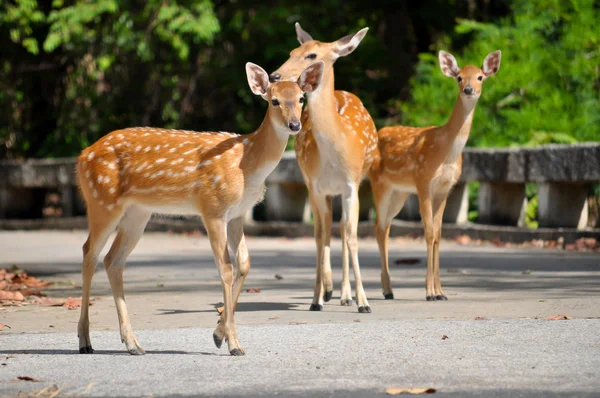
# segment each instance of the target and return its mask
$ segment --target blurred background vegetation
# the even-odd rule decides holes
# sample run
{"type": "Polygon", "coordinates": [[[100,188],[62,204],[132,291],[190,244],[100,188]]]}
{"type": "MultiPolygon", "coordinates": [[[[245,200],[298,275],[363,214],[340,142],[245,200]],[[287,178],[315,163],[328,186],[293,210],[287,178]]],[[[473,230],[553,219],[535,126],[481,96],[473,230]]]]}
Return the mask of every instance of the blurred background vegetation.
{"type": "Polygon", "coordinates": [[[79,1],[53,0],[0,0],[0,158],[72,156],[112,129],[142,125],[199,130],[227,130],[246,134],[256,128],[264,116],[265,105],[248,90],[244,69],[245,62],[253,61],[271,72],[287,59],[289,51],[297,45],[293,24],[298,21],[317,40],[332,41],[366,26],[371,29],[356,52],[336,63],[336,87],[359,95],[380,127],[391,124],[432,125],[446,122],[457,94],[454,82],[442,75],[437,64],[437,49],[452,51],[461,65],[472,63],[479,66],[487,53],[500,48],[504,53],[499,74],[486,82],[475,120],[469,146],[501,146],[600,140],[600,5],[594,0],[441,0],[371,2],[334,0],[318,2],[278,1],[95,0],[79,1]]]}

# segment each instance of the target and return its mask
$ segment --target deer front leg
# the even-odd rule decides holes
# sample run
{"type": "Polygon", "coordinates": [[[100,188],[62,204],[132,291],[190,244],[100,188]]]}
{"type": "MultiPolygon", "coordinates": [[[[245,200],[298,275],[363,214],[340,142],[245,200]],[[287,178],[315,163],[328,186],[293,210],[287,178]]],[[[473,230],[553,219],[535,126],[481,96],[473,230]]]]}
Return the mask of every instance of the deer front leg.
{"type": "Polygon", "coordinates": [[[427,263],[426,286],[426,297],[427,301],[435,301],[433,277],[434,250],[435,242],[435,238],[432,211],[432,203],[429,192],[419,192],[418,196],[419,196],[420,211],[424,227],[424,232],[427,245],[427,263]]]}
{"type": "Polygon", "coordinates": [[[347,224],[343,218],[340,224],[340,234],[342,242],[342,271],[341,294],[341,306],[351,306],[353,302],[352,297],[351,287],[349,277],[349,259],[348,246],[345,244],[346,240],[346,236],[347,224]]]}
{"type": "Polygon", "coordinates": [[[325,293],[323,279],[323,273],[325,241],[324,237],[325,233],[325,228],[324,215],[326,207],[326,198],[323,196],[318,196],[309,190],[309,197],[314,220],[314,225],[315,239],[317,248],[316,271],[316,276],[314,289],[313,300],[310,307],[310,311],[321,311],[323,308],[325,293]]]}
{"type": "Polygon", "coordinates": [[[343,244],[347,245],[351,258],[356,285],[356,296],[359,313],[370,313],[371,309],[368,303],[366,295],[364,291],[359,265],[358,252],[358,244],[357,231],[359,212],[358,184],[353,184],[348,187],[348,191],[342,195],[343,205],[343,221],[346,225],[346,235],[343,244]]]}
{"type": "Polygon", "coordinates": [[[235,312],[241,291],[246,277],[250,270],[251,265],[243,231],[243,218],[240,217],[230,221],[227,230],[229,247],[232,253],[235,253],[236,259],[237,271],[233,287],[233,292],[234,312],[235,312]]]}
{"type": "Polygon", "coordinates": [[[230,258],[227,246],[227,229],[225,220],[221,219],[206,219],[205,224],[211,244],[215,260],[221,280],[223,290],[224,308],[222,315],[222,322],[219,323],[213,334],[213,338],[216,346],[220,348],[224,339],[226,339],[228,344],[228,348],[231,355],[236,356],[244,355],[244,351],[240,347],[234,322],[233,278],[233,265],[230,258]]]}
{"type": "Polygon", "coordinates": [[[447,200],[447,194],[439,198],[436,199],[433,205],[434,230],[435,242],[433,254],[434,259],[433,264],[434,292],[436,300],[447,300],[447,297],[444,293],[441,286],[439,258],[439,247],[441,242],[441,238],[443,215],[447,200]]]}

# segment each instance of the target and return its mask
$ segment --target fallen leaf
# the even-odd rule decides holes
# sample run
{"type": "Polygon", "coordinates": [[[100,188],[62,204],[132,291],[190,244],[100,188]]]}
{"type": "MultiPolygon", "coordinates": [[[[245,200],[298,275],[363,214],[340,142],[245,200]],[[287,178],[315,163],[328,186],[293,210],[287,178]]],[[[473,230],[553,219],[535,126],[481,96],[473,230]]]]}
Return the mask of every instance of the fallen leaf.
{"type": "Polygon", "coordinates": [[[466,245],[470,243],[471,243],[472,239],[469,236],[465,235],[460,235],[455,238],[456,242],[461,245],[466,245]]]}
{"type": "Polygon", "coordinates": [[[35,300],[35,303],[41,306],[47,307],[58,306],[62,306],[65,304],[65,300],[59,300],[51,298],[46,297],[35,300]]]}
{"type": "Polygon", "coordinates": [[[249,293],[260,293],[261,291],[261,289],[259,288],[250,288],[246,289],[246,292],[249,293]]]}
{"type": "MultiPolygon", "coordinates": [[[[82,300],[71,297],[68,297],[65,301],[62,307],[66,307],[70,310],[74,310],[82,305],[82,300]]],[[[89,305],[93,305],[93,301],[90,300],[89,305]]]]}
{"type": "Polygon", "coordinates": [[[410,394],[414,395],[435,393],[437,389],[431,388],[397,388],[391,387],[393,388],[387,388],[385,392],[389,395],[410,394]]]}
{"type": "Polygon", "coordinates": [[[0,329],[2,329],[6,327],[7,328],[11,329],[11,327],[9,325],[3,324],[0,323],[0,329]]]}
{"type": "Polygon", "coordinates": [[[486,318],[484,317],[478,317],[480,316],[476,317],[475,316],[474,320],[486,320],[486,318]]]}
{"type": "Polygon", "coordinates": [[[18,376],[17,379],[20,380],[34,382],[38,382],[41,380],[28,376],[18,376]]]}
{"type": "Polygon", "coordinates": [[[398,259],[393,262],[397,265],[405,264],[406,265],[411,265],[418,264],[420,261],[420,259],[416,258],[405,258],[403,259],[398,259]]]}
{"type": "Polygon", "coordinates": [[[354,320],[353,321],[353,322],[358,323],[362,322],[361,321],[360,319],[356,319],[354,320]]]}
{"type": "Polygon", "coordinates": [[[490,240],[491,243],[498,247],[502,247],[506,245],[499,237],[495,237],[490,240]]]}
{"type": "Polygon", "coordinates": [[[442,340],[447,340],[449,337],[446,335],[442,335],[442,340]]]}
{"type": "Polygon", "coordinates": [[[0,291],[0,301],[3,300],[24,301],[24,296],[20,292],[16,292],[0,291]]]}
{"type": "Polygon", "coordinates": [[[569,316],[561,314],[556,314],[558,315],[548,316],[544,319],[553,320],[569,320],[574,319],[570,316],[569,316]]]}
{"type": "Polygon", "coordinates": [[[283,276],[282,276],[278,274],[276,274],[275,277],[276,280],[280,280],[284,279],[283,276]]]}

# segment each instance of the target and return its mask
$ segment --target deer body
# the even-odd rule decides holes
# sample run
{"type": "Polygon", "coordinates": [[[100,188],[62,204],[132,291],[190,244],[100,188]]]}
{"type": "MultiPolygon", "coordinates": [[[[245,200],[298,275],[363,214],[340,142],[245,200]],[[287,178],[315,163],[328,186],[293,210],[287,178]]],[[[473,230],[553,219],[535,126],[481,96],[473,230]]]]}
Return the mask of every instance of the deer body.
{"type": "Polygon", "coordinates": [[[398,214],[410,193],[417,193],[428,249],[427,260],[426,297],[428,301],[448,300],[442,290],[439,269],[439,247],[443,214],[449,192],[458,180],[462,170],[462,151],[467,142],[471,127],[475,108],[480,95],[483,80],[495,74],[500,66],[500,51],[488,55],[485,59],[482,69],[469,65],[460,70],[452,54],[440,52],[440,63],[442,70],[447,76],[455,78],[459,84],[460,92],[451,116],[445,126],[420,128],[400,126],[386,127],[378,130],[380,162],[373,165],[369,173],[374,195],[377,214],[377,237],[382,263],[381,277],[383,293],[386,299],[394,299],[389,275],[388,252],[388,238],[392,219],[398,214]]]}
{"type": "Polygon", "coordinates": [[[357,230],[359,205],[358,200],[359,185],[373,163],[378,157],[376,128],[368,112],[356,95],[342,91],[334,91],[334,74],[333,65],[338,57],[350,54],[358,45],[366,33],[367,28],[332,43],[325,43],[314,40],[296,23],[297,36],[301,46],[291,52],[290,59],[271,75],[271,81],[295,80],[303,67],[320,60],[326,63],[321,84],[317,89],[307,95],[307,105],[302,116],[303,128],[297,138],[295,145],[296,156],[309,192],[310,203],[314,218],[317,249],[317,271],[313,299],[310,309],[314,311],[322,311],[324,302],[331,299],[333,287],[330,260],[330,245],[332,214],[332,196],[341,195],[343,212],[341,223],[343,271],[341,298],[341,305],[352,305],[352,296],[349,279],[348,254],[351,259],[356,282],[356,296],[359,312],[371,312],[363,286],[359,268],[357,230]]]}
{"type": "Polygon", "coordinates": [[[235,309],[250,263],[243,233],[243,216],[264,194],[264,182],[281,158],[290,135],[300,130],[300,117],[304,90],[309,91],[319,86],[323,64],[316,64],[306,69],[298,83],[284,82],[269,85],[267,73],[256,65],[248,63],[246,67],[249,84],[253,92],[269,101],[279,98],[282,106],[269,106],[264,121],[254,133],[243,136],[222,132],[202,133],[152,128],[131,128],[112,132],[82,152],[78,159],[78,182],[86,204],[90,234],[84,246],[82,308],[78,327],[80,353],[93,353],[89,333],[89,317],[88,308],[91,283],[98,256],[112,231],[118,226],[118,233],[104,261],[117,309],[122,339],[131,355],[144,353],[133,332],[124,299],[123,282],[123,270],[126,259],[138,242],[152,213],[183,214],[196,214],[202,217],[208,234],[223,287],[224,309],[213,337],[218,348],[226,338],[231,355],[244,355],[238,341],[233,318],[235,309]],[[236,257],[237,273],[234,280],[230,251],[236,257]]]}

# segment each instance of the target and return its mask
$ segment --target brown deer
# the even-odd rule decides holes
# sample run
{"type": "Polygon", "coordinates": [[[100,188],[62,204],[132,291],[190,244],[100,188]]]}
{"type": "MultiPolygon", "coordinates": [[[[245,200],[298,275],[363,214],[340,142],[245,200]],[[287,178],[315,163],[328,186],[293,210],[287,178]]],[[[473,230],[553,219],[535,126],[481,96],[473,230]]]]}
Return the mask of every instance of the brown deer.
{"type": "Polygon", "coordinates": [[[496,74],[500,66],[501,52],[497,51],[491,53],[484,59],[482,67],[468,66],[460,69],[454,57],[447,52],[439,51],[439,61],[442,72],[457,81],[459,88],[459,95],[449,120],[444,126],[419,128],[401,126],[385,127],[378,131],[378,144],[381,157],[379,162],[374,164],[369,173],[374,195],[377,215],[377,229],[376,233],[382,264],[381,280],[384,297],[389,300],[394,298],[389,275],[388,254],[388,238],[392,219],[397,215],[410,193],[417,193],[427,246],[426,300],[448,300],[441,287],[439,264],[439,248],[442,224],[442,218],[449,192],[460,177],[462,166],[462,151],[467,141],[471,128],[475,107],[481,94],[483,81],[496,74]]]}
{"type": "Polygon", "coordinates": [[[343,249],[341,305],[352,306],[352,294],[349,279],[348,252],[350,253],[356,284],[356,296],[359,313],[371,313],[363,286],[359,266],[357,232],[359,209],[358,189],[361,182],[378,155],[376,128],[370,115],[357,96],[344,91],[334,91],[334,64],[339,57],[348,55],[355,50],[367,32],[368,27],[330,43],[316,41],[296,23],[297,38],[301,45],[290,52],[290,58],[276,71],[270,75],[271,81],[296,80],[304,68],[321,60],[325,65],[321,86],[307,94],[307,105],[302,115],[303,128],[299,134],[295,143],[296,156],[309,192],[309,198],[314,220],[314,226],[317,249],[317,267],[314,294],[310,310],[322,311],[324,302],[331,299],[333,287],[330,260],[330,245],[332,214],[332,196],[342,195],[342,207],[341,232],[343,249]]]}
{"type": "Polygon", "coordinates": [[[243,215],[263,198],[265,179],[281,159],[290,135],[300,131],[303,94],[318,89],[324,67],[323,62],[310,65],[300,75],[297,84],[292,82],[269,83],[268,74],[260,67],[251,63],[245,64],[248,82],[253,93],[262,96],[269,104],[264,120],[255,132],[245,136],[221,132],[197,132],[151,128],[130,128],[111,132],[83,151],[77,161],[79,185],[87,206],[89,237],[83,248],[83,292],[81,312],[78,328],[80,353],[93,353],[89,332],[88,306],[92,279],[99,254],[113,230],[118,227],[118,233],[104,261],[105,267],[114,297],[119,320],[121,337],[129,353],[137,355],[145,354],[132,330],[124,297],[123,274],[125,261],[138,242],[152,213],[175,214],[196,214],[201,216],[208,234],[223,288],[224,308],[212,338],[218,348],[226,338],[230,355],[245,355],[239,343],[234,322],[234,313],[244,280],[250,269],[250,262],[243,232],[243,215]],[[237,272],[234,283],[233,267],[229,252],[236,257],[237,272]]]}

